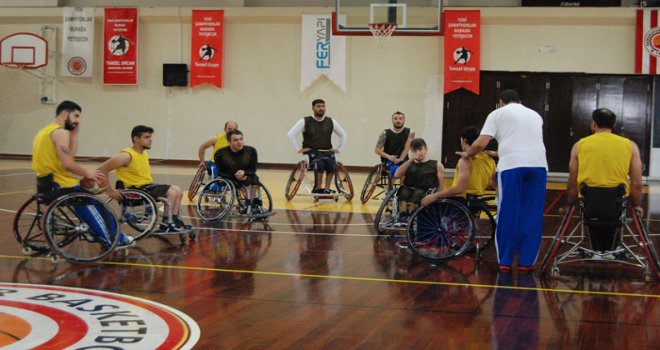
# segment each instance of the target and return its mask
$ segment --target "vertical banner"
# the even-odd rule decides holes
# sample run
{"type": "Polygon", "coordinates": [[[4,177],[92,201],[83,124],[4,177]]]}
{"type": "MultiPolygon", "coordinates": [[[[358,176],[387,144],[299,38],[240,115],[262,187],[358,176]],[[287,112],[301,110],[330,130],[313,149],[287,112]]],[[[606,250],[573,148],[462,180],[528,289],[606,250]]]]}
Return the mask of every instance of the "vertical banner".
{"type": "Polygon", "coordinates": [[[446,94],[460,88],[464,88],[478,95],[480,86],[480,10],[468,10],[466,11],[444,11],[445,30],[444,31],[444,62],[445,70],[444,93],[446,94]]]}
{"type": "Polygon", "coordinates": [[[659,74],[660,70],[658,57],[660,57],[660,32],[657,9],[651,10],[644,10],[638,9],[636,13],[636,27],[635,50],[635,73],[642,74],[650,74],[654,75],[659,74]]]}
{"type": "Polygon", "coordinates": [[[208,83],[219,88],[222,88],[222,66],[223,46],[224,14],[224,10],[192,10],[192,17],[191,62],[190,81],[191,87],[204,83],[208,83]]]}
{"type": "Polygon", "coordinates": [[[136,85],[138,81],[138,60],[137,52],[138,46],[138,20],[136,8],[106,8],[104,19],[104,35],[103,80],[104,84],[136,85]]]}
{"type": "Polygon", "coordinates": [[[345,67],[346,55],[346,42],[344,36],[332,36],[332,26],[331,15],[302,15],[301,73],[300,90],[303,91],[322,75],[324,75],[340,89],[345,92],[346,71],[345,67]]]}
{"type": "Polygon", "coordinates": [[[63,36],[61,52],[61,63],[60,72],[62,77],[93,77],[93,71],[94,24],[94,13],[95,9],[92,7],[63,7],[63,36]]]}

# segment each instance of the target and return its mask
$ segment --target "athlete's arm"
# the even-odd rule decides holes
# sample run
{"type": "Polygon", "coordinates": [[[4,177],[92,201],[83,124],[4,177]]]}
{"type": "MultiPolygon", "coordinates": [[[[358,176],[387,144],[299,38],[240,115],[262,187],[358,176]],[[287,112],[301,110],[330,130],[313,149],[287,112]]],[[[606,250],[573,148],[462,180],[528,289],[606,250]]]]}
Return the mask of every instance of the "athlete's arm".
{"type": "Polygon", "coordinates": [[[578,190],[577,177],[578,169],[579,167],[577,155],[578,151],[578,143],[576,142],[573,146],[571,151],[569,163],[569,175],[566,192],[567,202],[568,206],[572,205],[577,197],[578,190]]]}
{"type": "Polygon", "coordinates": [[[333,132],[337,134],[340,138],[339,143],[335,150],[336,150],[336,153],[339,152],[343,151],[343,149],[346,143],[347,139],[347,135],[343,128],[340,125],[335,119],[332,119],[333,123],[333,132]]]}
{"type": "Polygon", "coordinates": [[[631,183],[630,194],[633,204],[634,209],[640,213],[640,215],[644,215],[644,211],[641,206],[642,186],[642,164],[639,149],[635,142],[631,141],[632,156],[630,164],[629,173],[631,179],[631,183]]]}
{"type": "MultiPolygon", "coordinates": [[[[109,178],[108,173],[118,168],[128,166],[132,158],[130,154],[126,152],[121,152],[107,160],[99,166],[97,170],[101,173],[107,178],[109,178]]],[[[121,191],[118,191],[108,184],[107,188],[105,189],[107,194],[114,199],[118,200],[121,199],[121,191]]]]}
{"type": "Polygon", "coordinates": [[[291,144],[293,145],[294,149],[296,152],[300,152],[302,150],[297,141],[296,136],[303,131],[304,127],[304,118],[302,118],[290,129],[287,135],[291,144]]]}
{"type": "Polygon", "coordinates": [[[415,134],[413,130],[410,130],[409,136],[407,140],[406,141],[404,148],[399,157],[395,159],[395,163],[398,163],[404,160],[408,155],[411,142],[415,137],[415,134]]]}
{"type": "Polygon", "coordinates": [[[386,136],[387,132],[383,131],[379,136],[377,143],[375,147],[374,151],[377,155],[381,157],[389,160],[393,162],[395,162],[396,157],[392,155],[387,154],[384,150],[385,140],[386,142],[386,136]]]}
{"type": "Polygon", "coordinates": [[[70,149],[70,138],[69,131],[62,129],[57,129],[51,133],[51,140],[55,147],[58,158],[65,169],[74,174],[89,179],[96,180],[96,173],[85,169],[76,163],[74,156],[70,149]]]}
{"type": "MultiPolygon", "coordinates": [[[[467,189],[467,188],[471,174],[471,160],[468,158],[460,158],[457,164],[458,177],[456,186],[453,186],[445,190],[440,190],[433,194],[426,196],[422,199],[420,204],[423,206],[427,206],[438,199],[462,195],[467,189]]],[[[438,168],[443,166],[438,162],[438,168]]],[[[442,173],[444,176],[444,167],[442,173]]]]}
{"type": "Polygon", "coordinates": [[[413,160],[411,157],[409,160],[404,163],[398,168],[397,169],[394,175],[395,179],[396,178],[402,179],[405,175],[406,172],[413,160]]]}
{"type": "Polygon", "coordinates": [[[198,157],[202,165],[205,161],[205,151],[206,149],[214,146],[216,138],[210,138],[210,139],[201,144],[198,150],[198,157]]]}

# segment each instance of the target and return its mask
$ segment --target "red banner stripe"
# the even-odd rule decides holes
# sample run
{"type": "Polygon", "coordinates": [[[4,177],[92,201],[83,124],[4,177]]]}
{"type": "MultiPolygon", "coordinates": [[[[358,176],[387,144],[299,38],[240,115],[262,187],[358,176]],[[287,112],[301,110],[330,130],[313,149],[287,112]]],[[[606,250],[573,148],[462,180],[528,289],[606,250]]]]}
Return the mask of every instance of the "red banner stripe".
{"type": "MultiPolygon", "coordinates": [[[[652,55],[650,55],[649,60],[649,74],[655,75],[657,70],[656,68],[657,64],[657,60],[656,56],[652,55]]],[[[650,28],[656,28],[658,24],[658,19],[657,12],[658,11],[654,10],[650,12],[650,28]]]]}
{"type": "Polygon", "coordinates": [[[190,75],[190,86],[193,87],[204,83],[208,83],[219,88],[222,88],[222,69],[224,20],[224,10],[193,10],[192,19],[192,27],[190,75]]]}
{"type": "Polygon", "coordinates": [[[106,8],[104,19],[104,40],[103,45],[104,49],[103,64],[103,84],[136,85],[138,81],[138,17],[136,8],[106,8]]]}
{"type": "Polygon", "coordinates": [[[644,31],[643,26],[643,10],[636,10],[636,31],[635,38],[636,36],[635,55],[635,73],[642,73],[642,55],[644,54],[643,49],[644,51],[642,43],[644,31]]]}
{"type": "Polygon", "coordinates": [[[444,92],[446,94],[460,88],[464,88],[476,94],[480,92],[480,10],[467,10],[465,11],[444,11],[444,18],[444,92]]]}

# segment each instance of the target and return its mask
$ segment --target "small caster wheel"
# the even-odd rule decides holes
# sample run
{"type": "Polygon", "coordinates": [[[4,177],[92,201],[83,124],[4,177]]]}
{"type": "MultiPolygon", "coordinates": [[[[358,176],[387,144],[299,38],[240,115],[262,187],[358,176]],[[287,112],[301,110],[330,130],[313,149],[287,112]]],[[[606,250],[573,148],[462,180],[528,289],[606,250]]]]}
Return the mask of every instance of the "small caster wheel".
{"type": "Polygon", "coordinates": [[[22,253],[25,255],[30,255],[32,253],[32,249],[30,247],[26,246],[24,248],[23,246],[22,253]]]}
{"type": "Polygon", "coordinates": [[[555,267],[554,266],[551,270],[551,276],[554,278],[558,278],[560,274],[559,268],[555,267]]]}
{"type": "Polygon", "coordinates": [[[338,202],[339,198],[338,196],[335,196],[334,199],[335,202],[338,202]]]}
{"type": "Polygon", "coordinates": [[[313,201],[314,203],[315,201],[315,203],[319,201],[319,197],[318,196],[314,196],[313,201]]]}
{"type": "Polygon", "coordinates": [[[186,240],[184,235],[179,235],[179,237],[181,245],[185,244],[185,242],[186,240]]]}
{"type": "Polygon", "coordinates": [[[189,235],[189,239],[191,240],[195,240],[196,238],[196,234],[194,233],[190,233],[189,235]]]}
{"type": "Polygon", "coordinates": [[[60,261],[60,257],[58,255],[54,254],[50,256],[51,261],[54,263],[58,263],[60,261]]]}

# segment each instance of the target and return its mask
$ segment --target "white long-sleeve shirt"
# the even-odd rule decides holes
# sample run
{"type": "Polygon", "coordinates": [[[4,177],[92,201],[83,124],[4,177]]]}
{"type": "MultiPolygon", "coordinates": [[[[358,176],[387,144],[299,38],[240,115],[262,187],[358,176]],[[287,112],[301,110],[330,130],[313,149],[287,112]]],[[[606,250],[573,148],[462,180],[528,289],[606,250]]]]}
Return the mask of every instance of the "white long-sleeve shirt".
{"type": "MultiPolygon", "coordinates": [[[[302,132],[304,128],[305,122],[304,118],[301,118],[289,131],[287,135],[296,152],[300,151],[302,147],[298,142],[296,138],[298,134],[302,132]]],[[[333,132],[340,137],[339,144],[335,148],[341,152],[342,151],[347,139],[347,135],[344,130],[336,120],[337,119],[332,119],[333,125],[333,132]]],[[[318,121],[323,121],[325,118],[325,116],[320,120],[318,121]]]]}

